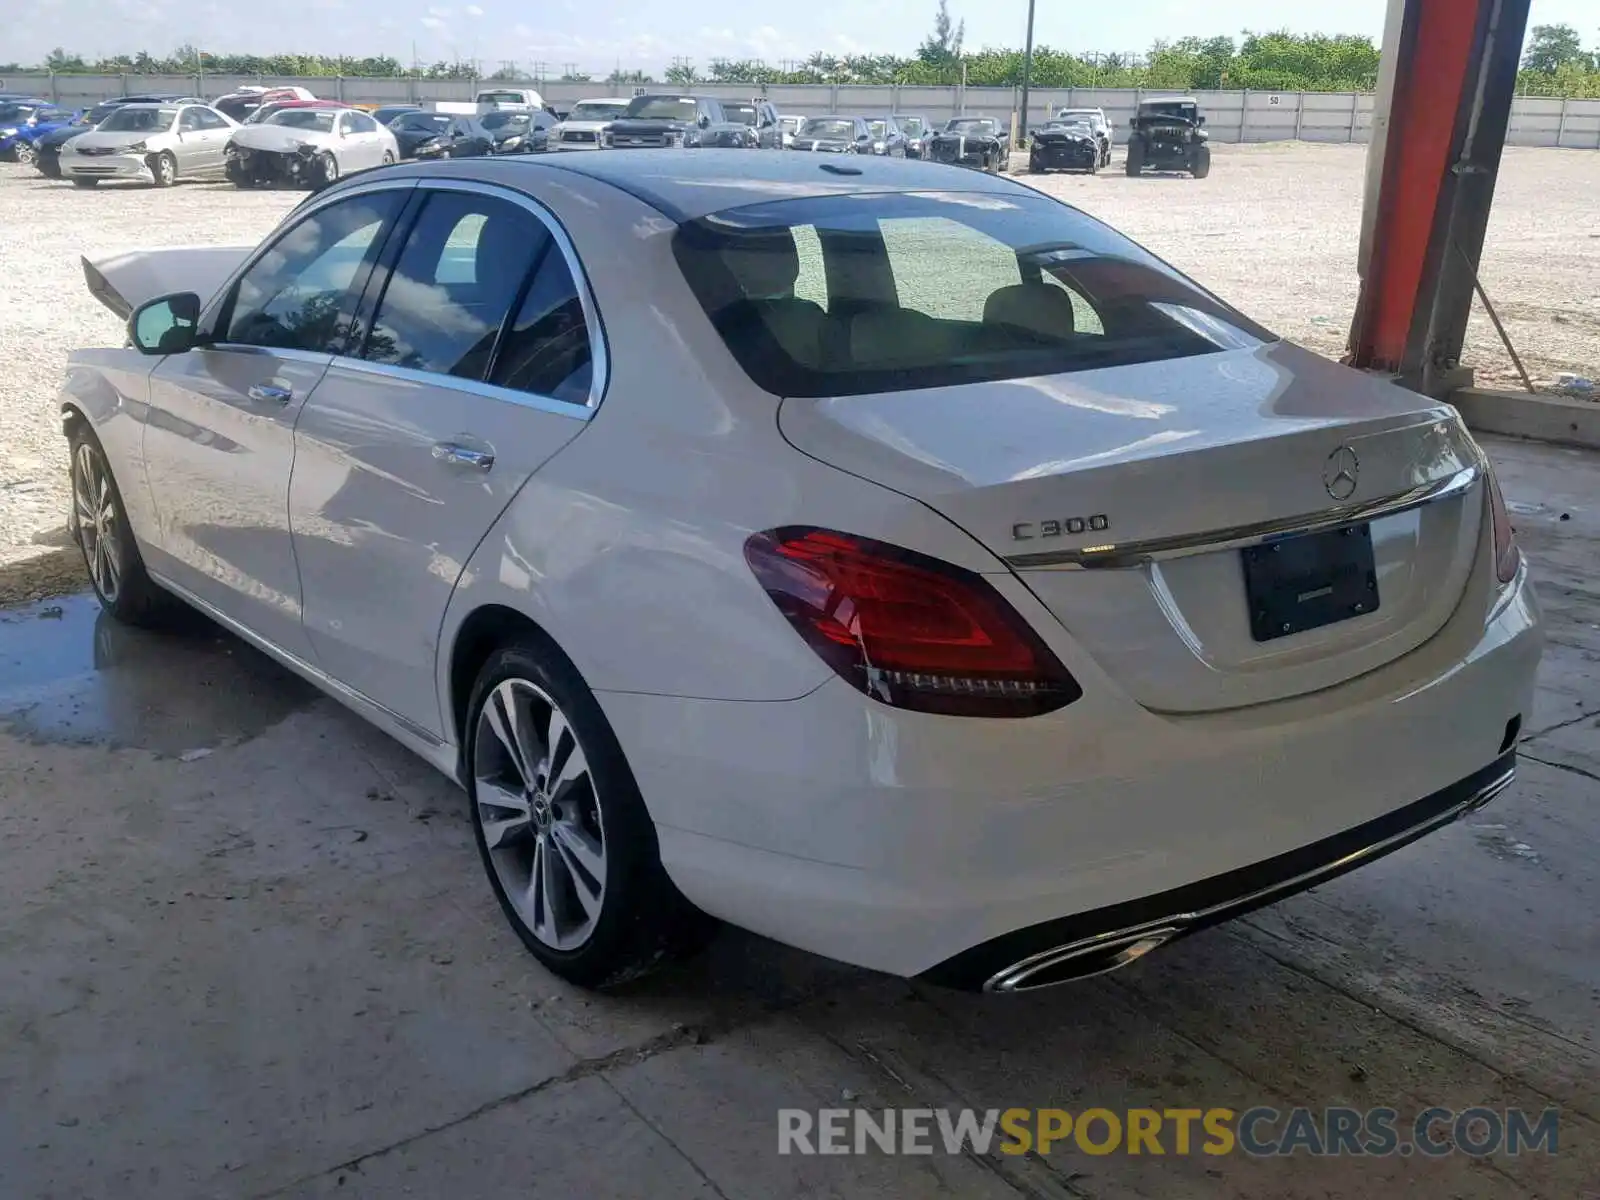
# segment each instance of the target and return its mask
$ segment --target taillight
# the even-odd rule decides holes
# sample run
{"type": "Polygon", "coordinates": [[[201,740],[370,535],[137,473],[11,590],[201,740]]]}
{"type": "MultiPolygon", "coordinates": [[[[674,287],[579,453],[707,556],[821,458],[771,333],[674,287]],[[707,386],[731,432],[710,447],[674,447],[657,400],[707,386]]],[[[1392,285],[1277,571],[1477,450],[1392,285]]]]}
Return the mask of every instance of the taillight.
{"type": "Polygon", "coordinates": [[[1503,495],[1492,467],[1486,463],[1485,467],[1492,519],[1496,573],[1500,584],[1508,584],[1514,579],[1521,562],[1521,555],[1509,517],[1503,495]]]}
{"type": "Polygon", "coordinates": [[[1052,711],[1076,701],[1083,692],[1075,679],[991,584],[974,573],[917,553],[861,537],[809,527],[787,527],[752,535],[745,543],[745,559],[767,593],[798,633],[829,666],[860,691],[886,704],[916,711],[962,716],[1027,717],[1052,711]]]}

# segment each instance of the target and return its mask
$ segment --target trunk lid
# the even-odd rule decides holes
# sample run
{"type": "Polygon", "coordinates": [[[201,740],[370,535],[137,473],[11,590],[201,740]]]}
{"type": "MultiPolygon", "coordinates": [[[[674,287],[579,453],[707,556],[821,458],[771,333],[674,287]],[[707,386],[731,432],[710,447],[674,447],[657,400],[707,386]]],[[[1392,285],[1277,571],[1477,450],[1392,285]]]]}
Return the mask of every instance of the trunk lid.
{"type": "MultiPolygon", "coordinates": [[[[1441,628],[1459,601],[1475,562],[1484,510],[1478,451],[1452,409],[1282,342],[1259,347],[1057,376],[829,399],[785,399],[779,413],[781,431],[800,451],[928,503],[1003,558],[1101,667],[1139,703],[1159,711],[1198,712],[1256,704],[1318,690],[1375,669],[1420,645],[1441,628]],[[1273,532],[1345,526],[1368,517],[1377,607],[1302,631],[1258,641],[1254,620],[1268,603],[1325,603],[1317,594],[1246,584],[1243,546],[1273,532]]],[[[1281,542],[1288,562],[1308,544],[1281,542]]]]}

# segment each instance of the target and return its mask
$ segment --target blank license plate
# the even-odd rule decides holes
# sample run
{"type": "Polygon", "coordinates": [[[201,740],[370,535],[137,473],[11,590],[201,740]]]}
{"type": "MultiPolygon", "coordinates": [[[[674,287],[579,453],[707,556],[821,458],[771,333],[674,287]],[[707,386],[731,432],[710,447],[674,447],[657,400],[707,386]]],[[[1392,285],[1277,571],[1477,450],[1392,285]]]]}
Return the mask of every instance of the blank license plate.
{"type": "Polygon", "coordinates": [[[1379,600],[1370,525],[1364,524],[1323,533],[1288,538],[1241,550],[1252,635],[1258,643],[1315,629],[1378,610],[1379,600]]]}

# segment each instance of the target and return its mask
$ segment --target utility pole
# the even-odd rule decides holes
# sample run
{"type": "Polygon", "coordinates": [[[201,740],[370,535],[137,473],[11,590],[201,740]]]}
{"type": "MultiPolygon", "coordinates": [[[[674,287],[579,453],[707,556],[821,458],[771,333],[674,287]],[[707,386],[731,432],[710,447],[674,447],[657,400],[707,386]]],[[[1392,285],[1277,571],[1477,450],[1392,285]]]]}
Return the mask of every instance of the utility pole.
{"type": "Polygon", "coordinates": [[[1021,96],[1021,113],[1014,139],[1016,146],[1025,145],[1028,124],[1035,13],[1035,0],[1028,0],[1028,10],[1021,96]]]}

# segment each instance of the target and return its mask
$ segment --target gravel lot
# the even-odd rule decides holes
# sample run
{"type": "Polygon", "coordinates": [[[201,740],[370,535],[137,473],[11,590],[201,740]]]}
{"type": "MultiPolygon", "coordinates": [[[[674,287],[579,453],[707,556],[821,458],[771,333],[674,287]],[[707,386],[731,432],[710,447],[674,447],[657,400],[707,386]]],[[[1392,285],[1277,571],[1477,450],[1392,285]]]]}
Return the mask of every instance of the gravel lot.
{"type": "MultiPolygon", "coordinates": [[[[67,500],[64,444],[55,417],[54,397],[67,354],[76,347],[119,343],[119,324],[84,289],[78,257],[149,245],[255,243],[302,195],[295,192],[240,192],[223,185],[182,185],[165,194],[128,184],[85,191],[43,180],[30,170],[0,163],[0,354],[12,365],[0,381],[0,566],[45,553],[62,543],[67,500]]],[[[1032,183],[1114,224],[1277,331],[1325,354],[1341,353],[1358,287],[1354,269],[1365,153],[1361,147],[1280,143],[1217,149],[1215,172],[1204,182],[1178,176],[1126,178],[1117,165],[1097,177],[1051,175],[1032,183]]],[[[1507,150],[1483,270],[1484,284],[1537,381],[1564,370],[1600,376],[1600,231],[1594,223],[1595,197],[1600,194],[1600,154],[1513,147],[1507,150]]],[[[1479,314],[1472,324],[1467,357],[1484,382],[1510,383],[1515,375],[1491,327],[1479,314]]]]}

